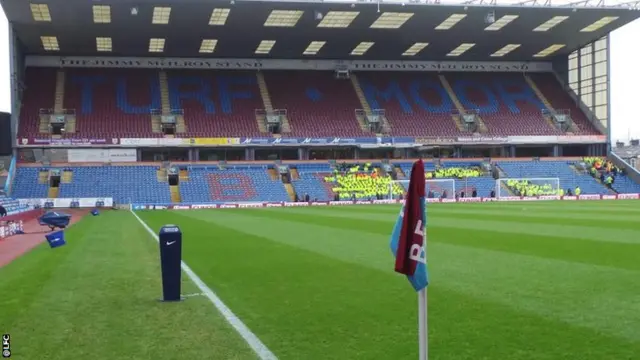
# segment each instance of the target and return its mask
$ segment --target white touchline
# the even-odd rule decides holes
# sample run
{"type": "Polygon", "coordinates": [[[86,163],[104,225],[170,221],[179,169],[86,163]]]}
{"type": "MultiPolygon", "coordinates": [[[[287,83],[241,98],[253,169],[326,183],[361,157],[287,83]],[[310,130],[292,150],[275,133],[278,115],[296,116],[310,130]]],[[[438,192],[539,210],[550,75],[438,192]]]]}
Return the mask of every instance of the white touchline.
{"type": "MultiPolygon", "coordinates": [[[[266,346],[222,301],[193,271],[183,260],[180,267],[192,281],[211,302],[218,311],[222,314],[225,319],[245,341],[258,356],[261,360],[277,360],[277,358],[266,346]]],[[[153,231],[134,211],[129,210],[138,221],[157,242],[160,241],[158,237],[153,231]]]]}

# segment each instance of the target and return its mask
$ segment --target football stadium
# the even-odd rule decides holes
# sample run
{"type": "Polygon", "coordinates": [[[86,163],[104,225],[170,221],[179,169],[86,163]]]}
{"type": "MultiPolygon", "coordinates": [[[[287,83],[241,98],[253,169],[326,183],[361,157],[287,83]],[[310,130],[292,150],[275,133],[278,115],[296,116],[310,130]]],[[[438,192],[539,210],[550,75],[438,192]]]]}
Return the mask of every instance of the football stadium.
{"type": "Polygon", "coordinates": [[[610,33],[640,17],[640,1],[611,5],[604,1],[584,1],[558,6],[550,0],[514,4],[477,0],[455,4],[426,1],[299,0],[161,1],[0,0],[9,22],[12,112],[0,114],[0,329],[4,359],[266,359],[609,360],[640,360],[640,144],[612,141],[610,33]]]}

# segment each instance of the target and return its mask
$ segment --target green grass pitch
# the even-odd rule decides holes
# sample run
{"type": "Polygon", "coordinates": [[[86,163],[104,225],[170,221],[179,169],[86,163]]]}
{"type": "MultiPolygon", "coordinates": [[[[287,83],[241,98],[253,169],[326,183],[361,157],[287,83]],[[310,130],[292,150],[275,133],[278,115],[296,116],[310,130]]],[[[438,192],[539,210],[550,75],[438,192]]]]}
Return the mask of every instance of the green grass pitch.
{"type": "MultiPolygon", "coordinates": [[[[571,202],[536,202],[437,204],[428,206],[429,306],[430,359],[439,360],[530,360],[534,359],[619,360],[640,359],[640,201],[571,202]]],[[[279,359],[305,360],[348,359],[417,359],[417,296],[404,277],[393,272],[393,259],[387,243],[400,206],[363,206],[138,212],[139,216],[155,231],[167,223],[180,225],[184,235],[183,259],[279,359]]],[[[256,359],[255,355],[206,298],[198,295],[180,303],[158,303],[161,294],[158,245],[128,211],[114,211],[82,220],[67,231],[68,245],[52,251],[44,244],[0,270],[0,330],[12,335],[13,359],[256,359]]],[[[198,293],[197,288],[184,276],[183,294],[198,293]]]]}

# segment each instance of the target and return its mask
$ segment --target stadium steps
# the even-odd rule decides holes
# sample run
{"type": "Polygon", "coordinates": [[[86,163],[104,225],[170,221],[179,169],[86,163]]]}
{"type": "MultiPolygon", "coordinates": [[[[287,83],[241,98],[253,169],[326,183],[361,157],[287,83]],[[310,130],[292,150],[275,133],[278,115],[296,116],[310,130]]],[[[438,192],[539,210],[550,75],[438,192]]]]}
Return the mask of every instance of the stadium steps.
{"type": "Polygon", "coordinates": [[[171,202],[174,203],[180,203],[181,201],[181,197],[180,190],[178,185],[174,185],[176,186],[170,186],[170,194],[171,202]]]}
{"type": "Polygon", "coordinates": [[[290,170],[291,179],[294,180],[298,180],[300,179],[300,175],[296,167],[291,167],[290,170]]]}
{"type": "MultiPolygon", "coordinates": [[[[538,98],[543,104],[552,114],[556,111],[551,104],[544,95],[535,82],[529,75],[525,74],[524,75],[525,80],[529,86],[534,92],[538,98]]],[[[548,125],[554,129],[557,129],[551,116],[545,116],[548,125]]],[[[573,128],[576,124],[573,124],[571,130],[574,133],[573,128]]]]}
{"type": "Polygon", "coordinates": [[[151,127],[153,133],[162,133],[162,128],[161,124],[162,114],[170,113],[170,103],[169,96],[167,75],[165,71],[160,71],[158,77],[159,84],[160,88],[161,102],[161,112],[158,114],[151,114],[151,127]]]}
{"type": "Polygon", "coordinates": [[[569,167],[578,175],[584,175],[585,173],[584,171],[577,169],[575,165],[574,164],[570,164],[569,167]]]}
{"type": "MultiPolygon", "coordinates": [[[[464,114],[465,110],[452,88],[449,82],[444,75],[440,74],[439,77],[441,83],[451,99],[459,113],[460,114],[464,114]]],[[[452,119],[455,123],[459,131],[463,132],[467,131],[462,118],[460,115],[452,115],[452,119]]],[[[484,122],[478,114],[476,117],[478,124],[478,131],[485,134],[488,130],[484,122]]]]}
{"type": "Polygon", "coordinates": [[[290,133],[291,131],[291,126],[288,120],[288,116],[286,114],[282,116],[281,121],[281,132],[286,133],[290,133]]]}
{"type": "MultiPolygon", "coordinates": [[[[464,108],[455,94],[450,84],[444,75],[440,74],[439,77],[441,83],[451,99],[459,113],[464,113],[464,108]]],[[[458,130],[462,132],[466,131],[465,127],[460,116],[456,115],[452,115],[452,119],[455,123],[458,130]]]]}
{"type": "Polygon", "coordinates": [[[159,169],[156,171],[157,179],[160,182],[167,182],[167,173],[166,169],[162,168],[163,169],[159,169]]]}
{"type": "Polygon", "coordinates": [[[176,133],[184,133],[187,131],[186,126],[185,120],[183,115],[176,115],[176,133]]]}
{"type": "MultiPolygon", "coordinates": [[[[264,108],[267,114],[273,112],[274,110],[271,98],[266,81],[262,72],[258,71],[256,74],[257,81],[264,108]]],[[[285,113],[281,119],[281,133],[287,133],[291,132],[291,126],[285,113]]],[[[258,122],[259,131],[267,133],[268,132],[266,128],[266,120],[263,115],[255,117],[258,122]]]]}
{"type": "Polygon", "coordinates": [[[502,190],[504,190],[508,197],[509,196],[513,196],[515,195],[511,188],[504,183],[505,182],[500,182],[500,186],[502,190]]]}
{"type": "MultiPolygon", "coordinates": [[[[160,88],[162,114],[171,114],[171,105],[169,93],[168,76],[166,71],[160,71],[158,76],[160,88]]],[[[185,133],[187,130],[184,115],[180,114],[175,114],[176,122],[176,133],[185,133]]],[[[152,115],[152,132],[161,132],[161,116],[152,115]]]]}
{"type": "Polygon", "coordinates": [[[398,179],[402,179],[406,178],[406,175],[400,166],[396,166],[395,165],[394,170],[396,174],[398,179]]]}
{"type": "Polygon", "coordinates": [[[38,183],[43,184],[48,184],[49,182],[49,171],[47,170],[40,170],[38,174],[38,183]]]}
{"type": "Polygon", "coordinates": [[[285,183],[284,186],[291,201],[295,201],[296,197],[296,193],[294,188],[292,184],[290,183],[285,183]]]}
{"type": "Polygon", "coordinates": [[[189,175],[188,170],[185,169],[181,169],[179,172],[179,179],[181,182],[184,181],[189,181],[189,175]]]}
{"type": "Polygon", "coordinates": [[[60,114],[63,112],[64,108],[65,83],[65,74],[64,70],[58,70],[56,74],[55,98],[54,105],[54,114],[60,114]]]}
{"type": "Polygon", "coordinates": [[[607,189],[607,193],[610,194],[617,194],[618,192],[613,189],[606,186],[605,183],[600,180],[600,178],[591,176],[592,175],[587,175],[591,177],[595,180],[595,181],[607,189]]]}
{"type": "Polygon", "coordinates": [[[43,114],[39,114],[39,131],[40,133],[49,134],[50,132],[49,128],[50,120],[50,115],[43,114]]]}
{"type": "Polygon", "coordinates": [[[151,118],[151,122],[152,132],[155,133],[160,133],[162,132],[161,123],[161,115],[152,115],[151,118]]]}
{"type": "Polygon", "coordinates": [[[166,71],[160,71],[158,76],[160,89],[161,100],[161,104],[162,114],[166,114],[170,113],[171,109],[169,94],[168,77],[166,71]]]}
{"type": "Polygon", "coordinates": [[[352,73],[350,76],[350,80],[357,96],[361,106],[364,114],[360,115],[356,115],[356,119],[362,131],[369,132],[369,128],[365,116],[372,113],[371,108],[367,101],[358,79],[356,75],[352,73]]]}
{"type": "Polygon", "coordinates": [[[270,168],[269,167],[268,172],[270,176],[271,180],[277,180],[279,179],[279,175],[276,169],[274,168],[270,168]]]}
{"type": "Polygon", "coordinates": [[[76,131],[76,117],[75,115],[69,114],[70,115],[65,115],[65,133],[75,133],[76,131]]]}
{"type": "Polygon", "coordinates": [[[58,197],[60,188],[58,187],[50,187],[48,190],[47,197],[53,199],[58,197]]]}
{"type": "Polygon", "coordinates": [[[265,110],[265,114],[260,114],[256,113],[256,120],[258,128],[261,133],[269,133],[266,126],[266,112],[273,111],[273,108],[270,96],[268,92],[268,88],[265,80],[263,72],[257,72],[256,77],[259,88],[260,93],[265,110]]]}
{"type": "Polygon", "coordinates": [[[66,170],[62,172],[61,181],[61,183],[71,183],[73,179],[73,172],[71,171],[66,170]]]}

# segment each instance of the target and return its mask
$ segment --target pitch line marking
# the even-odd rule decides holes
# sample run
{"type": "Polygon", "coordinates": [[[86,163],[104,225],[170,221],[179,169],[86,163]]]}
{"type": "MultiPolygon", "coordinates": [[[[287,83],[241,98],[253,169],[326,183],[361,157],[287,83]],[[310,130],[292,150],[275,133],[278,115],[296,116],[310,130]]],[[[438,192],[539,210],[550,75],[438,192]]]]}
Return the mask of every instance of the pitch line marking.
{"type": "MultiPolygon", "coordinates": [[[[258,356],[262,360],[277,360],[275,354],[269,350],[266,346],[223,302],[195,273],[184,261],[181,261],[181,268],[191,280],[210,301],[218,311],[222,314],[225,319],[252,349],[258,356]]],[[[153,231],[134,211],[129,210],[138,221],[157,242],[159,242],[159,238],[153,231]]]]}

